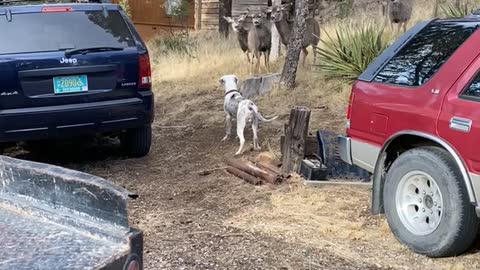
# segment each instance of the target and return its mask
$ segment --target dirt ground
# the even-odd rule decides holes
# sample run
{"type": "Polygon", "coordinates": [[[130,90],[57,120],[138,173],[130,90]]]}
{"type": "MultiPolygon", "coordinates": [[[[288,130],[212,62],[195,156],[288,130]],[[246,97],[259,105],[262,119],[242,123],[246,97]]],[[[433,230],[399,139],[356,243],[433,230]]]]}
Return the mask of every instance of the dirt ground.
{"type": "MultiPolygon", "coordinates": [[[[279,186],[253,186],[224,172],[223,156],[233,155],[239,145],[234,139],[221,143],[224,132],[221,91],[212,86],[210,95],[200,92],[196,94],[173,96],[167,98],[157,97],[156,108],[157,118],[154,124],[154,143],[150,155],[141,159],[127,159],[122,155],[117,140],[105,140],[91,144],[51,145],[30,152],[20,149],[13,149],[9,154],[17,157],[56,164],[98,175],[139,194],[139,198],[130,203],[131,225],[144,231],[144,257],[145,269],[377,269],[478,269],[480,256],[474,251],[462,257],[438,260],[429,259],[412,253],[393,238],[383,218],[371,216],[369,210],[369,189],[364,187],[339,187],[309,188],[293,181],[279,186]],[[211,170],[211,174],[203,176],[199,173],[205,170],[211,170]]],[[[261,125],[260,134],[263,149],[276,153],[282,126],[288,117],[285,113],[274,123],[261,125]]],[[[342,129],[342,120],[327,109],[313,109],[312,120],[318,128],[332,127],[342,129]]],[[[271,110],[261,107],[266,116],[271,114],[271,110]]],[[[249,152],[244,156],[252,158],[258,153],[249,152]]],[[[251,143],[251,132],[247,132],[247,140],[251,143]]]]}

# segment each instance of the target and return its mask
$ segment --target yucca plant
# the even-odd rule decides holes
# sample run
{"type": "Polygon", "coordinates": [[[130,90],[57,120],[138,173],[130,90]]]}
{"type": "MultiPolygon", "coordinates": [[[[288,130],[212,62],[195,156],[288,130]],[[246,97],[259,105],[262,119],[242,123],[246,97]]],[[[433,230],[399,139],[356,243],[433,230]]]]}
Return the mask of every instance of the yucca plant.
{"type": "Polygon", "coordinates": [[[380,53],[387,48],[391,41],[391,37],[380,25],[373,22],[366,22],[362,24],[356,24],[350,23],[339,26],[333,35],[325,33],[326,38],[321,40],[321,47],[316,48],[319,58],[319,67],[326,77],[335,78],[342,78],[351,81],[355,80],[380,53]]]}
{"type": "Polygon", "coordinates": [[[474,9],[467,4],[469,3],[459,3],[455,4],[451,3],[449,3],[441,5],[441,9],[443,14],[445,18],[461,18],[466,16],[474,11],[474,9]]]}

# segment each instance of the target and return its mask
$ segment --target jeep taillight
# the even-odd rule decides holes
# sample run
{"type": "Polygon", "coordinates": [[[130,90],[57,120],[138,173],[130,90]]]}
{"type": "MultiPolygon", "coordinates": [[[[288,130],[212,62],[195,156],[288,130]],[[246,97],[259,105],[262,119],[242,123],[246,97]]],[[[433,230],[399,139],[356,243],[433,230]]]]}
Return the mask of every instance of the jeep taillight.
{"type": "Polygon", "coordinates": [[[139,80],[138,87],[143,89],[152,87],[151,86],[151,80],[152,82],[151,75],[151,70],[150,61],[148,53],[140,55],[139,56],[139,80]]]}
{"type": "Polygon", "coordinates": [[[353,89],[352,91],[349,98],[348,106],[347,110],[347,114],[346,118],[349,120],[351,117],[352,109],[352,105],[354,97],[353,89]]]}
{"type": "Polygon", "coordinates": [[[347,113],[346,117],[347,119],[346,128],[349,129],[351,124],[350,122],[352,111],[352,106],[354,97],[354,93],[352,88],[352,91],[350,95],[347,109],[347,113]]]}

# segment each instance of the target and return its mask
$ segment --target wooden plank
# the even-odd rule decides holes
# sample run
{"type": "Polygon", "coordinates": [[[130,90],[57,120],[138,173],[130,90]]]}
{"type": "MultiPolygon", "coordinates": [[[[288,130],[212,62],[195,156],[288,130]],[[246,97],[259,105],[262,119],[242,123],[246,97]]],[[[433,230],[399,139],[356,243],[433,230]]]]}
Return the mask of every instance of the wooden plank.
{"type": "Polygon", "coordinates": [[[194,14],[195,14],[194,18],[195,24],[194,22],[194,27],[196,30],[201,28],[201,12],[202,0],[195,0],[194,14]]]}
{"type": "Polygon", "coordinates": [[[202,22],[202,30],[204,26],[205,27],[208,27],[212,29],[218,29],[218,23],[208,23],[208,22],[206,23],[202,22]]]}
{"type": "Polygon", "coordinates": [[[291,110],[290,115],[289,124],[286,131],[285,138],[283,153],[282,168],[284,173],[296,172],[300,169],[301,162],[305,156],[305,149],[306,141],[308,133],[308,128],[311,110],[306,107],[295,107],[291,110]]]}
{"type": "Polygon", "coordinates": [[[211,24],[215,24],[218,25],[218,18],[216,17],[212,17],[208,18],[203,18],[201,22],[204,24],[207,23],[211,24]]]}
{"type": "Polygon", "coordinates": [[[205,4],[206,3],[202,4],[202,10],[205,9],[211,8],[215,8],[218,9],[220,5],[218,4],[220,3],[211,3],[205,4]]]}
{"type": "Polygon", "coordinates": [[[205,21],[216,21],[218,24],[218,14],[202,14],[202,22],[205,21]]]}
{"type": "Polygon", "coordinates": [[[219,11],[218,8],[209,8],[207,9],[202,9],[202,15],[205,14],[216,14],[218,18],[219,11]]]}

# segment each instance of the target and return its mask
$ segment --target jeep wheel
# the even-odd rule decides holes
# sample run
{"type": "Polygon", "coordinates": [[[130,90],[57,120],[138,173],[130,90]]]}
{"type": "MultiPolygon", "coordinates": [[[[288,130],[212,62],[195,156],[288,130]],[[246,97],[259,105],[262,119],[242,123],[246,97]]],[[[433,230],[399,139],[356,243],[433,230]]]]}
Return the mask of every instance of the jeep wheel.
{"type": "Polygon", "coordinates": [[[458,167],[446,151],[437,147],[424,147],[410,150],[402,154],[396,159],[387,173],[384,191],[384,202],[386,218],[391,229],[396,238],[415,252],[432,257],[440,257],[458,255],[470,247],[476,236],[479,222],[474,207],[469,201],[468,194],[458,167]]]}
{"type": "Polygon", "coordinates": [[[151,146],[152,132],[150,125],[145,127],[128,130],[124,136],[121,141],[126,150],[128,155],[132,157],[142,157],[146,156],[149,152],[151,146]]]}

